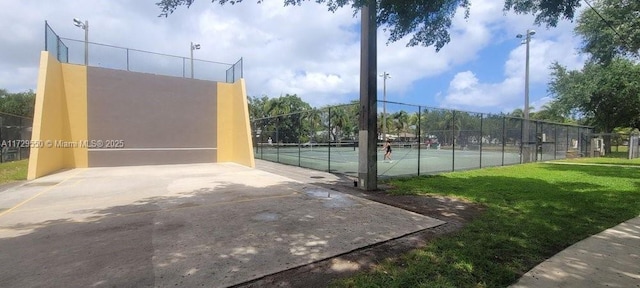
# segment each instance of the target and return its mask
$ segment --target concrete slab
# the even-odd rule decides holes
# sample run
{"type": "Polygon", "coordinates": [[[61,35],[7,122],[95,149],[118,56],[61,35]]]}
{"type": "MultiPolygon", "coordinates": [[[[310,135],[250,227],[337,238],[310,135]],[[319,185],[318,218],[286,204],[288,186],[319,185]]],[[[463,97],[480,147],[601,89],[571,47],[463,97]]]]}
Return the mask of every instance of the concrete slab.
{"type": "Polygon", "coordinates": [[[509,287],[517,288],[526,287],[640,287],[640,216],[595,235],[573,245],[540,264],[528,272],[515,284],[509,287]]]}
{"type": "Polygon", "coordinates": [[[438,220],[389,206],[314,186],[262,171],[227,163],[184,165],[77,169],[38,179],[0,193],[0,253],[0,287],[79,287],[128,286],[145,287],[186,286],[225,287],[337,255],[444,223],[438,220]]]}

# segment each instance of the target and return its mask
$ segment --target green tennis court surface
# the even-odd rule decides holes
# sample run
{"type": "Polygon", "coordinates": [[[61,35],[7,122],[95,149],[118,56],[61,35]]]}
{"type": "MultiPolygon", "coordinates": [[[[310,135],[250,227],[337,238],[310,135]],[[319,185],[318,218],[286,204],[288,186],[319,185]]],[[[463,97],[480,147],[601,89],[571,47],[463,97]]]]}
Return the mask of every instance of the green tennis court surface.
{"type": "MultiPolygon", "coordinates": [[[[520,155],[518,147],[488,147],[482,150],[454,150],[450,147],[446,149],[418,149],[416,145],[393,145],[392,162],[383,161],[384,151],[378,150],[378,176],[385,177],[431,174],[452,171],[474,169],[486,167],[520,164],[520,155]]],[[[358,166],[358,150],[357,143],[336,144],[321,143],[319,144],[265,144],[254,147],[255,157],[259,159],[335,173],[345,174],[351,176],[357,176],[358,166]]],[[[540,155],[541,160],[550,160],[556,157],[563,158],[565,157],[552,152],[540,155]]]]}

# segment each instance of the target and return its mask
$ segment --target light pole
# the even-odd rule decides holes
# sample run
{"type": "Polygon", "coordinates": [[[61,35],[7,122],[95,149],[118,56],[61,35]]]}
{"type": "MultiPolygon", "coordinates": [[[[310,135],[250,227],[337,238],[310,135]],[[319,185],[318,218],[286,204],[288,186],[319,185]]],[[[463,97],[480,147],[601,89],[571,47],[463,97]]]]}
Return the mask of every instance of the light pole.
{"type": "Polygon", "coordinates": [[[376,79],[377,75],[377,6],[376,1],[364,1],[365,5],[361,9],[361,26],[360,81],[360,104],[359,123],[358,186],[362,189],[370,191],[377,189],[377,142],[378,138],[377,115],[377,83],[376,79]]]}
{"type": "Polygon", "coordinates": [[[84,30],[85,32],[85,41],[84,62],[85,66],[88,66],[88,38],[89,28],[88,19],[83,22],[77,18],[74,18],[73,21],[74,25],[84,30]]]}
{"type": "Polygon", "coordinates": [[[386,139],[386,134],[387,130],[386,125],[386,80],[391,78],[390,74],[386,72],[384,72],[378,76],[383,77],[383,103],[382,128],[382,135],[383,139],[381,140],[385,141],[386,139]]]}
{"type": "Polygon", "coordinates": [[[194,62],[193,51],[195,50],[199,50],[200,48],[200,44],[195,43],[191,42],[190,46],[191,58],[190,56],[191,66],[191,77],[193,80],[194,76],[194,62]]]}
{"type": "Polygon", "coordinates": [[[524,120],[522,140],[526,146],[523,146],[523,155],[525,155],[522,162],[530,162],[532,158],[531,155],[529,139],[530,134],[529,127],[529,57],[530,43],[531,37],[537,32],[528,29],[525,35],[519,34],[515,37],[520,38],[524,38],[522,44],[526,44],[526,53],[525,76],[525,81],[524,110],[523,112],[524,120]]]}

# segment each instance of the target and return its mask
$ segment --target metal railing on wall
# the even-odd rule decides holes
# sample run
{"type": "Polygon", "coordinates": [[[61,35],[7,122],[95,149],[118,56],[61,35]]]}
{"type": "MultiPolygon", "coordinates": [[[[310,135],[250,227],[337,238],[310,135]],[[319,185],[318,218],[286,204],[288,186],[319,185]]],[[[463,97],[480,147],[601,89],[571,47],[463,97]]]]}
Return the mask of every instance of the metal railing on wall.
{"type": "MultiPolygon", "coordinates": [[[[88,65],[91,66],[145,73],[157,74],[170,76],[232,83],[243,77],[243,59],[241,58],[235,63],[228,63],[204,60],[187,57],[154,52],[93,42],[88,42],[87,48],[89,52],[88,65]]],[[[85,41],[68,38],[59,37],[45,20],[45,50],[54,54],[60,62],[84,65],[85,41]]]]}
{"type": "Polygon", "coordinates": [[[243,78],[243,58],[240,58],[237,62],[232,65],[226,72],[226,82],[229,83],[233,83],[240,79],[241,78],[243,78]]]}
{"type": "MultiPolygon", "coordinates": [[[[378,117],[378,132],[379,147],[387,139],[392,139],[393,158],[389,163],[382,160],[382,151],[378,158],[378,174],[382,177],[421,175],[550,160],[587,156],[591,140],[586,137],[594,131],[591,127],[569,125],[531,120],[525,125],[524,119],[491,114],[444,109],[387,101],[387,111],[396,111],[388,115],[387,131],[382,131],[382,117],[378,117]],[[533,141],[526,143],[522,141],[526,132],[533,141]],[[524,131],[524,127],[529,127],[529,131],[524,131]]],[[[329,172],[356,176],[358,169],[358,104],[347,104],[251,120],[255,158],[329,172]]]]}
{"type": "Polygon", "coordinates": [[[45,22],[45,50],[50,52],[57,57],[56,58],[59,62],[66,63],[68,62],[68,48],[65,44],[57,34],[50,26],[46,20],[45,22]]]}

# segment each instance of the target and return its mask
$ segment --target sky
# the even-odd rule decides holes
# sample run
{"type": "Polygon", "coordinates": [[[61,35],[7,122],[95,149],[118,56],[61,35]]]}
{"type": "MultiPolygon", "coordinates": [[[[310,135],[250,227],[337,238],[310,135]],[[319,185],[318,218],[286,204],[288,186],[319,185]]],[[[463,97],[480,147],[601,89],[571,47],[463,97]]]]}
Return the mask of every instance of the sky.
{"type": "MultiPolygon", "coordinates": [[[[283,0],[272,0],[259,4],[249,0],[239,4],[221,6],[206,0],[197,0],[189,9],[183,6],[166,18],[157,16],[162,12],[155,4],[156,0],[27,0],[15,1],[2,0],[0,17],[0,88],[16,93],[36,88],[40,51],[44,50],[44,25],[45,19],[61,37],[84,40],[84,31],[72,24],[73,17],[89,21],[89,41],[185,57],[190,57],[190,42],[200,43],[201,49],[194,51],[194,58],[231,64],[243,57],[247,95],[276,97],[286,94],[296,94],[315,107],[344,103],[359,99],[360,17],[350,8],[343,8],[334,13],[328,12],[325,6],[310,1],[298,6],[283,7],[283,0]]],[[[409,37],[387,44],[388,34],[383,27],[378,29],[378,73],[388,72],[392,78],[386,80],[386,100],[424,106],[487,113],[507,113],[524,106],[525,46],[515,36],[533,28],[536,32],[530,42],[530,107],[540,108],[551,99],[547,91],[550,74],[549,66],[555,61],[572,69],[580,69],[587,56],[577,53],[582,40],[573,33],[574,23],[562,20],[557,27],[534,26],[533,16],[506,13],[502,10],[504,1],[471,0],[471,15],[466,20],[462,10],[457,13],[450,31],[452,41],[438,52],[432,47],[406,47],[409,37]]],[[[123,63],[122,50],[117,50],[118,56],[100,58],[101,51],[91,48],[90,65],[117,66],[123,63]]],[[[84,50],[81,42],[66,40],[71,62],[82,63],[84,50]]],[[[145,61],[157,64],[167,59],[131,54],[133,67],[145,61]]],[[[173,70],[182,76],[183,68],[182,59],[168,61],[173,70]]],[[[383,77],[378,78],[378,99],[383,100],[383,77]]]]}

